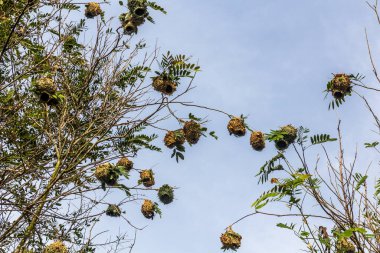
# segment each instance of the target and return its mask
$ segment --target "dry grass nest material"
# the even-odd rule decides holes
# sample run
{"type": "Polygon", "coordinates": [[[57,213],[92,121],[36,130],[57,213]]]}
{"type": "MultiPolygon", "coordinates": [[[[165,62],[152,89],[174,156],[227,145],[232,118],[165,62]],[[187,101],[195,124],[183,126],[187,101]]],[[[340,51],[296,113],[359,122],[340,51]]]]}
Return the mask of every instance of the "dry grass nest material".
{"type": "Polygon", "coordinates": [[[149,219],[153,219],[155,215],[156,204],[151,201],[146,199],[146,201],[145,199],[141,208],[141,211],[145,218],[149,219]]]}
{"type": "Polygon", "coordinates": [[[246,129],[244,121],[244,119],[235,117],[233,117],[229,122],[227,126],[229,132],[231,136],[232,134],[238,137],[244,136],[246,133],[246,129]]]}
{"type": "Polygon", "coordinates": [[[148,8],[147,4],[145,0],[129,0],[128,3],[128,8],[132,15],[137,17],[144,18],[148,16],[149,15],[148,11],[147,7],[148,8]]]}
{"type": "Polygon", "coordinates": [[[61,241],[56,241],[48,245],[45,249],[43,253],[67,253],[69,252],[67,248],[63,242],[61,241]]]}
{"type": "Polygon", "coordinates": [[[345,96],[351,94],[352,89],[350,76],[345,74],[335,74],[333,79],[331,80],[330,84],[329,89],[336,100],[337,99],[343,99],[344,97],[345,96]]]}
{"type": "Polygon", "coordinates": [[[280,131],[283,132],[283,136],[284,136],[282,139],[275,141],[276,148],[279,150],[284,150],[288,148],[290,144],[294,143],[297,137],[297,128],[291,125],[287,125],[280,128],[280,131]]]}
{"type": "Polygon", "coordinates": [[[152,170],[144,170],[140,172],[140,182],[146,187],[152,187],[155,183],[154,174],[152,170]]]}
{"type": "Polygon", "coordinates": [[[179,129],[179,130],[172,131],[168,131],[164,139],[165,146],[171,149],[175,147],[182,146],[185,142],[186,140],[185,135],[183,129],[179,129]]]}
{"type": "Polygon", "coordinates": [[[35,91],[36,93],[39,97],[41,101],[45,103],[52,102],[53,96],[54,95],[55,95],[57,91],[57,87],[55,84],[53,79],[49,77],[42,77],[36,81],[35,87],[35,91]]]}
{"type": "Polygon", "coordinates": [[[199,140],[200,139],[202,130],[201,129],[201,125],[195,121],[194,120],[190,120],[192,121],[185,122],[183,129],[185,138],[189,144],[196,144],[199,140]]]}
{"type": "Polygon", "coordinates": [[[153,83],[152,85],[155,90],[162,93],[166,95],[171,95],[176,91],[177,87],[177,83],[169,78],[170,77],[162,76],[158,76],[153,79],[153,83]]]}
{"type": "Polygon", "coordinates": [[[229,227],[225,233],[220,236],[220,240],[223,246],[222,247],[223,250],[232,250],[236,251],[241,245],[242,236],[239,234],[233,231],[232,228],[229,227]]]}
{"type": "Polygon", "coordinates": [[[113,204],[109,205],[106,211],[106,215],[110,216],[111,217],[120,217],[121,215],[121,209],[116,205],[113,204]]]}
{"type": "Polygon", "coordinates": [[[250,140],[250,144],[254,150],[258,151],[262,151],[265,147],[265,135],[260,131],[255,131],[251,133],[250,140]]]}
{"type": "Polygon", "coordinates": [[[95,2],[88,2],[90,3],[86,4],[85,15],[88,18],[93,18],[97,16],[102,14],[103,13],[101,9],[100,4],[95,2]]]}
{"type": "Polygon", "coordinates": [[[170,204],[174,199],[174,189],[170,186],[166,184],[160,187],[158,192],[158,196],[161,202],[166,205],[166,204],[170,204]]]}
{"type": "Polygon", "coordinates": [[[133,162],[127,158],[125,157],[121,158],[117,163],[116,166],[118,166],[123,167],[126,171],[130,171],[133,167],[133,162]]]}
{"type": "Polygon", "coordinates": [[[345,238],[341,238],[343,239],[338,240],[336,244],[336,247],[337,253],[355,253],[356,248],[355,248],[354,244],[349,241],[345,238]]]}
{"type": "Polygon", "coordinates": [[[96,167],[95,173],[95,177],[102,183],[104,183],[110,186],[113,186],[117,184],[117,181],[119,177],[119,175],[115,172],[113,167],[112,164],[108,163],[104,163],[96,167]]]}

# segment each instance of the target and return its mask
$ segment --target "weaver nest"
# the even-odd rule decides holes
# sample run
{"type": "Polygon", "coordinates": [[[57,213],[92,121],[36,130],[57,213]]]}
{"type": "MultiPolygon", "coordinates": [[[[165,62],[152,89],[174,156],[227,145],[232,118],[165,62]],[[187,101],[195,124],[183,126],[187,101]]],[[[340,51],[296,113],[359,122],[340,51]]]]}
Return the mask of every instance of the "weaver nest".
{"type": "Polygon", "coordinates": [[[222,249],[225,250],[232,250],[236,251],[241,245],[242,236],[239,234],[233,231],[231,227],[229,227],[225,233],[220,236],[220,240],[222,244],[222,249]]]}
{"type": "Polygon", "coordinates": [[[297,137],[297,128],[291,125],[287,125],[280,128],[280,131],[283,132],[283,138],[279,140],[275,141],[276,148],[279,150],[284,150],[288,148],[290,144],[294,143],[297,137]]]}
{"type": "Polygon", "coordinates": [[[244,136],[246,133],[246,129],[244,121],[244,119],[235,117],[233,117],[229,122],[227,126],[229,132],[231,136],[232,134],[238,137],[244,136]]]}
{"type": "Polygon", "coordinates": [[[166,76],[158,76],[153,78],[153,81],[152,85],[155,90],[162,93],[166,95],[171,95],[176,91],[177,87],[177,83],[170,78],[166,76]]]}
{"type": "Polygon", "coordinates": [[[45,103],[49,103],[49,102],[53,104],[53,102],[55,103],[53,96],[54,95],[55,95],[57,90],[57,86],[55,84],[53,79],[49,77],[43,77],[39,79],[38,79],[35,84],[35,91],[36,93],[39,97],[41,101],[45,103]]]}
{"type": "Polygon", "coordinates": [[[173,201],[174,197],[174,191],[172,187],[166,184],[160,187],[158,192],[158,196],[161,202],[166,205],[166,204],[170,204],[173,201]]]}
{"type": "Polygon", "coordinates": [[[335,74],[333,79],[328,83],[328,89],[332,94],[335,99],[343,99],[346,95],[350,95],[352,90],[351,81],[350,76],[345,74],[335,74]]]}
{"type": "Polygon", "coordinates": [[[185,142],[186,141],[183,129],[177,129],[179,130],[172,131],[168,131],[164,139],[165,146],[171,149],[175,147],[182,146],[185,142]]]}
{"type": "Polygon", "coordinates": [[[105,163],[96,167],[95,173],[95,177],[102,183],[106,184],[110,186],[113,186],[117,184],[117,179],[118,181],[119,175],[114,171],[114,167],[109,163],[105,163]]]}
{"type": "Polygon", "coordinates": [[[154,175],[154,174],[152,170],[144,170],[140,172],[140,182],[146,187],[151,187],[155,184],[154,175]]]}
{"type": "Polygon", "coordinates": [[[349,241],[345,238],[341,238],[343,239],[338,240],[336,244],[336,247],[337,253],[355,253],[356,248],[355,248],[354,244],[349,241]]]}
{"type": "Polygon", "coordinates": [[[185,138],[189,144],[196,144],[199,140],[200,139],[202,130],[201,129],[201,125],[195,121],[193,120],[192,120],[185,123],[183,129],[185,138]]]}
{"type": "Polygon", "coordinates": [[[147,8],[147,2],[144,0],[129,0],[128,3],[128,8],[129,10],[132,14],[133,15],[137,17],[144,18],[148,16],[149,14],[147,8]]]}
{"type": "Polygon", "coordinates": [[[264,134],[260,131],[255,131],[251,133],[250,140],[250,144],[254,150],[258,151],[262,151],[265,147],[265,138],[264,134]]]}
{"type": "Polygon", "coordinates": [[[145,199],[142,206],[141,207],[141,211],[145,218],[149,219],[153,219],[155,215],[156,205],[155,203],[154,203],[150,200],[145,199]]]}
{"type": "Polygon", "coordinates": [[[122,158],[117,162],[116,166],[118,166],[123,167],[126,171],[130,171],[133,167],[133,162],[128,159],[129,158],[124,157],[122,158]]]}
{"type": "Polygon", "coordinates": [[[93,18],[97,16],[102,14],[102,11],[99,4],[95,2],[90,2],[84,6],[86,6],[85,12],[85,16],[88,18],[93,18]]]}
{"type": "Polygon", "coordinates": [[[63,242],[61,241],[56,241],[50,244],[44,249],[44,253],[67,253],[69,252],[67,248],[63,242]]]}
{"type": "Polygon", "coordinates": [[[120,217],[121,215],[121,209],[116,205],[113,204],[109,205],[106,211],[106,215],[110,216],[111,217],[120,217]]]}

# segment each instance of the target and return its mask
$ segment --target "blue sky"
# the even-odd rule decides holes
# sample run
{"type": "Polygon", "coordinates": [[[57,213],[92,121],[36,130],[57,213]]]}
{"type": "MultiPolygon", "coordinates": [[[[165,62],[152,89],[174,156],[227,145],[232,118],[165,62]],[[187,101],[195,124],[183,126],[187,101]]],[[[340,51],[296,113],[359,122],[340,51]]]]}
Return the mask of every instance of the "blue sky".
{"type": "MultiPolygon", "coordinates": [[[[313,133],[328,133],[336,137],[337,121],[341,119],[348,159],[356,147],[363,151],[363,143],[373,140],[376,136],[371,132],[372,122],[360,100],[352,96],[342,108],[333,112],[327,110],[329,100],[324,100],[323,90],[332,73],[361,73],[367,76],[366,81],[374,82],[367,52],[364,29],[367,28],[375,51],[379,48],[376,19],[364,0],[241,0],[230,1],[222,0],[178,0],[174,1],[158,1],[169,11],[168,15],[155,14],[156,25],[148,24],[142,26],[136,38],[144,38],[153,49],[156,40],[163,52],[170,50],[175,53],[186,53],[199,60],[202,70],[195,81],[197,88],[186,97],[198,104],[215,107],[236,115],[249,115],[247,122],[253,129],[267,131],[289,123],[310,128],[313,133]]],[[[155,154],[144,152],[134,161],[137,168],[154,168],[158,185],[166,183],[180,187],[175,193],[177,198],[172,205],[163,207],[163,218],[148,221],[140,216],[140,203],[132,203],[127,210],[127,215],[138,226],[149,226],[138,234],[134,252],[145,253],[151,252],[184,253],[221,252],[219,238],[225,227],[242,216],[253,211],[250,206],[265,188],[258,185],[254,176],[262,164],[276,153],[274,146],[267,143],[268,148],[262,152],[254,152],[249,145],[249,137],[239,138],[230,137],[226,131],[227,117],[210,112],[195,111],[197,115],[211,119],[207,127],[216,131],[219,138],[218,142],[211,138],[203,139],[195,146],[187,149],[185,161],[178,164],[170,158],[170,151],[155,154]]],[[[275,224],[287,220],[256,215],[236,225],[234,229],[244,237],[240,253],[268,252],[294,253],[305,247],[289,232],[276,228],[275,224]]],[[[359,158],[364,167],[373,159],[376,170],[377,161],[372,154],[362,154],[359,158]]],[[[167,121],[165,127],[174,129],[179,127],[175,121],[167,121]]],[[[105,217],[108,226],[117,226],[119,222],[105,217]]],[[[269,206],[268,211],[280,212],[285,210],[269,206]]],[[[109,14],[119,15],[120,9],[115,7],[109,14]]],[[[329,147],[334,155],[337,147],[332,144],[329,147]]],[[[309,160],[314,161],[319,150],[309,160]]],[[[185,109],[182,116],[186,116],[189,110],[185,109]]],[[[379,104],[376,99],[370,101],[379,104]]]]}

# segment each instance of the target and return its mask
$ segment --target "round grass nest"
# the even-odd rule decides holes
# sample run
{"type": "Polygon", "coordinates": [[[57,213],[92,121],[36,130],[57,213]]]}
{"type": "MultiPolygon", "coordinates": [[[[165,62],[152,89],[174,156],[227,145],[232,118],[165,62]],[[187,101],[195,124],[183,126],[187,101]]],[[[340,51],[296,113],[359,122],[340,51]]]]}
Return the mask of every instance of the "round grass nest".
{"type": "Polygon", "coordinates": [[[275,145],[278,150],[284,150],[288,148],[290,144],[294,143],[297,137],[297,128],[289,124],[280,128],[280,131],[283,132],[283,138],[279,140],[275,141],[275,145]]]}
{"type": "Polygon", "coordinates": [[[63,242],[59,240],[50,244],[45,248],[43,253],[67,253],[69,252],[67,248],[63,242]]]}
{"type": "Polygon", "coordinates": [[[229,132],[231,136],[232,134],[238,137],[244,136],[246,133],[246,129],[244,121],[244,119],[236,117],[233,117],[229,122],[227,126],[229,132]]]}
{"type": "Polygon", "coordinates": [[[177,129],[179,130],[172,131],[168,131],[164,139],[165,146],[171,149],[175,147],[182,146],[185,142],[186,140],[185,135],[183,129],[177,129]]]}
{"type": "Polygon", "coordinates": [[[345,238],[341,238],[343,239],[338,240],[336,244],[336,252],[339,253],[355,253],[356,248],[355,248],[354,244],[349,241],[345,238]]]}
{"type": "Polygon", "coordinates": [[[133,167],[133,162],[127,158],[125,157],[121,158],[117,163],[116,166],[118,166],[123,167],[126,171],[130,171],[133,167]]]}
{"type": "Polygon", "coordinates": [[[55,84],[53,79],[49,77],[43,77],[39,79],[38,79],[35,84],[35,91],[36,93],[39,97],[42,102],[47,103],[53,99],[53,95],[55,95],[57,91],[57,87],[55,84]]]}
{"type": "Polygon", "coordinates": [[[121,209],[116,205],[112,204],[110,205],[109,205],[106,211],[106,215],[112,217],[120,217],[121,215],[121,209]]]}
{"type": "Polygon", "coordinates": [[[153,219],[155,215],[156,205],[155,203],[154,203],[150,200],[145,199],[141,208],[141,211],[145,218],[149,219],[153,219]]]}
{"type": "Polygon", "coordinates": [[[146,187],[152,187],[155,183],[154,174],[152,170],[144,170],[140,172],[140,182],[146,187]]]}
{"type": "Polygon", "coordinates": [[[95,173],[95,177],[102,183],[104,183],[110,186],[113,186],[117,184],[117,181],[119,177],[119,175],[115,172],[113,167],[112,164],[108,163],[104,163],[96,167],[95,173]]]}
{"type": "Polygon", "coordinates": [[[129,0],[128,3],[128,8],[130,12],[134,16],[138,17],[143,18],[147,17],[149,15],[148,10],[147,2],[144,0],[129,0]]]}
{"type": "Polygon", "coordinates": [[[233,231],[231,227],[229,227],[225,233],[220,236],[220,240],[222,244],[222,249],[225,250],[232,250],[236,251],[241,245],[242,236],[239,234],[233,231]]]}
{"type": "Polygon", "coordinates": [[[84,6],[86,6],[85,12],[85,16],[88,18],[93,18],[97,16],[102,14],[103,13],[101,9],[100,4],[95,2],[90,2],[84,6]]]}
{"type": "Polygon", "coordinates": [[[158,191],[158,196],[161,202],[166,205],[166,204],[170,204],[174,199],[174,189],[170,186],[166,184],[162,186],[161,186],[158,191]]]}
{"type": "Polygon", "coordinates": [[[254,150],[258,151],[262,151],[265,147],[265,135],[260,131],[254,131],[251,133],[250,140],[250,144],[254,150]]]}
{"type": "Polygon", "coordinates": [[[189,121],[184,123],[183,129],[185,138],[189,144],[196,144],[199,140],[201,136],[201,125],[195,121],[193,120],[189,121]]]}
{"type": "Polygon", "coordinates": [[[346,95],[350,95],[352,90],[351,81],[350,76],[346,74],[335,74],[333,79],[329,82],[328,86],[328,90],[331,91],[332,94],[335,99],[343,99],[346,95]]]}
{"type": "Polygon", "coordinates": [[[125,13],[121,15],[120,14],[119,18],[122,24],[122,26],[124,29],[124,33],[130,35],[131,35],[138,32],[138,26],[142,25],[145,21],[145,19],[140,17],[137,17],[133,15],[130,13],[125,13]]]}
{"type": "Polygon", "coordinates": [[[162,93],[166,95],[171,95],[176,91],[177,87],[177,83],[172,80],[168,77],[164,76],[158,76],[153,78],[153,82],[152,85],[155,90],[162,93]]]}

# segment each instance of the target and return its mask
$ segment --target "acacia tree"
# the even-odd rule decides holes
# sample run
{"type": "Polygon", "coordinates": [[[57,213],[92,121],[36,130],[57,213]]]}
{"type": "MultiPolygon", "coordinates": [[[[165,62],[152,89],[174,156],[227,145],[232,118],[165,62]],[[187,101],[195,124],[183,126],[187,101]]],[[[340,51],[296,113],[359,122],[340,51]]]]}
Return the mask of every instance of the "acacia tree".
{"type": "MultiPolygon", "coordinates": [[[[251,204],[255,211],[243,217],[231,224],[220,238],[224,249],[236,250],[240,247],[242,236],[232,230],[232,226],[249,217],[259,215],[295,220],[300,219],[299,223],[285,221],[277,224],[278,227],[290,230],[305,244],[305,252],[334,253],[358,253],[380,252],[380,180],[373,177],[367,168],[363,168],[357,165],[357,149],[352,160],[346,158],[345,150],[356,149],[344,145],[343,133],[339,120],[337,130],[337,138],[333,138],[328,134],[319,134],[311,135],[309,129],[301,126],[297,128],[291,125],[286,125],[277,130],[272,130],[265,134],[258,132],[251,135],[251,145],[257,150],[262,150],[265,146],[265,140],[274,143],[278,153],[260,168],[257,174],[258,184],[268,184],[268,190],[264,192],[251,204]],[[285,205],[289,211],[285,213],[273,213],[265,211],[265,207],[269,205],[285,205]],[[332,152],[324,145],[328,142],[336,142],[336,152],[332,152]],[[322,155],[313,160],[310,156],[318,149],[322,151],[322,155]],[[289,159],[289,153],[295,154],[298,159],[289,159]]],[[[377,85],[371,85],[366,83],[363,76],[359,74],[334,74],[331,80],[327,83],[325,92],[327,97],[332,99],[328,107],[330,111],[340,107],[344,111],[344,103],[349,100],[350,96],[359,96],[373,119],[376,127],[375,133],[380,135],[380,121],[378,115],[365,96],[363,91],[379,94],[380,78],[372,54],[370,44],[366,33],[369,56],[372,70],[377,81],[377,85]]],[[[362,144],[367,148],[379,153],[379,140],[362,144]]],[[[380,25],[377,0],[373,4],[367,3],[375,14],[380,25]]]]}
{"type": "Polygon", "coordinates": [[[164,9],[155,3],[144,0],[132,0],[115,3],[78,3],[70,1],[13,0],[1,0],[0,5],[0,143],[1,147],[0,168],[0,248],[2,252],[93,252],[100,247],[116,252],[122,247],[132,247],[124,231],[110,239],[99,240],[94,231],[101,215],[118,217],[134,227],[133,223],[123,214],[123,207],[131,202],[141,202],[141,213],[150,220],[162,212],[155,199],[159,199],[162,204],[172,203],[174,196],[174,187],[166,184],[156,187],[153,170],[144,170],[133,167],[133,159],[142,150],[161,151],[160,147],[153,145],[152,141],[161,136],[166,147],[173,149],[173,157],[178,161],[184,158],[185,144],[195,145],[202,136],[210,135],[216,137],[213,132],[207,133],[203,120],[191,114],[187,116],[176,114],[172,107],[184,106],[197,107],[222,113],[233,119],[229,128],[231,133],[242,135],[238,127],[243,121],[219,110],[196,105],[180,99],[192,89],[192,82],[200,67],[185,55],[166,53],[160,57],[158,48],[149,53],[143,40],[135,42],[136,34],[146,21],[154,22],[149,12],[156,10],[166,14],[164,9]],[[108,5],[121,5],[125,12],[120,13],[119,20],[107,18],[102,7],[108,5]],[[161,121],[170,119],[178,123],[178,129],[171,131],[160,127],[161,121]],[[116,203],[109,196],[124,193],[124,198],[116,203]],[[128,180],[134,173],[141,179],[137,182],[128,180]],[[89,23],[96,24],[94,28],[86,28],[89,23]],[[153,130],[161,134],[146,134],[153,130]],[[147,196],[150,192],[159,196],[147,196]],[[79,12],[84,18],[77,19],[79,12]]]}

